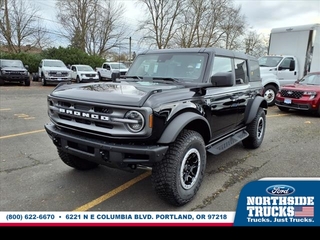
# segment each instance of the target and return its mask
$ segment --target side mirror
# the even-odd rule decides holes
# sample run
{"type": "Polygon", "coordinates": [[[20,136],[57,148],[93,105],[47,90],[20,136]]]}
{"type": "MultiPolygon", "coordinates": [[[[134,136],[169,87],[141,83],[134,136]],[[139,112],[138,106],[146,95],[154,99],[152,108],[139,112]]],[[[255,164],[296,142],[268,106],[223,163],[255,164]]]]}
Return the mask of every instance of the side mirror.
{"type": "Polygon", "coordinates": [[[233,86],[234,84],[234,76],[232,72],[218,72],[210,78],[212,85],[216,87],[226,87],[233,86]]]}
{"type": "Polygon", "coordinates": [[[27,65],[25,65],[25,68],[28,69],[30,67],[27,65]]]}

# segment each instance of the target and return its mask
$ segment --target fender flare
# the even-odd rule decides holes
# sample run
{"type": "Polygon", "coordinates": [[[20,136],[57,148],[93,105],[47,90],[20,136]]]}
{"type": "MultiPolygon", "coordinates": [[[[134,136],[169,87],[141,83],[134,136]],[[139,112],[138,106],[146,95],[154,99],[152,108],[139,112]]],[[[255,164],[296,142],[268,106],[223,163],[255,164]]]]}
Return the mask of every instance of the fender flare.
{"type": "Polygon", "coordinates": [[[244,118],[244,123],[247,124],[251,122],[255,117],[258,111],[259,107],[261,107],[265,109],[267,109],[267,102],[262,96],[258,96],[256,97],[248,103],[245,113],[244,118]]]}
{"type": "MultiPolygon", "coordinates": [[[[186,112],[181,114],[174,119],[170,123],[167,127],[158,141],[159,144],[167,144],[172,142],[176,139],[179,134],[185,127],[187,125],[191,122],[195,120],[200,120],[206,123],[208,128],[209,129],[210,129],[210,125],[208,122],[204,117],[193,112],[186,112]]],[[[209,131],[210,137],[211,140],[211,131],[209,131]]]]}

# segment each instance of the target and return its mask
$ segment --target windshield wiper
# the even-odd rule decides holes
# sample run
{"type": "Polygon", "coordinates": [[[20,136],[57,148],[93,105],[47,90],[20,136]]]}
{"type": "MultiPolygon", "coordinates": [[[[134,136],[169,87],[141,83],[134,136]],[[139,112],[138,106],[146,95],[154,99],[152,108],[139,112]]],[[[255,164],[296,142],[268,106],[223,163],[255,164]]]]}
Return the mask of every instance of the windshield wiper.
{"type": "Polygon", "coordinates": [[[154,77],[151,79],[158,81],[166,81],[164,82],[168,81],[176,83],[182,84],[181,80],[176,78],[164,77],[154,77]]]}
{"type": "Polygon", "coordinates": [[[135,79],[142,80],[143,78],[139,76],[125,76],[125,79],[128,80],[127,78],[131,78],[135,79]]]}

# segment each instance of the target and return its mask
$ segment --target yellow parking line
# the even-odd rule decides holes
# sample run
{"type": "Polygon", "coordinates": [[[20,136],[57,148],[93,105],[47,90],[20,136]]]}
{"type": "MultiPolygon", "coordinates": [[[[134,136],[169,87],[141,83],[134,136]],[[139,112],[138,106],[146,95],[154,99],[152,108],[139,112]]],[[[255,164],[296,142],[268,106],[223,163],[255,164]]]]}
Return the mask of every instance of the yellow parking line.
{"type": "Polygon", "coordinates": [[[279,117],[289,115],[291,114],[277,114],[275,115],[267,115],[267,117],[279,117]]]}
{"type": "Polygon", "coordinates": [[[0,136],[0,139],[3,139],[15,137],[25,135],[36,133],[43,132],[46,130],[42,129],[44,130],[39,130],[27,132],[17,134],[2,136],[0,136]]]}
{"type": "Polygon", "coordinates": [[[128,188],[138,182],[151,175],[151,171],[148,171],[144,173],[131,180],[120,186],[107,193],[96,199],[72,211],[86,211],[114,196],[120,192],[128,188]]]}

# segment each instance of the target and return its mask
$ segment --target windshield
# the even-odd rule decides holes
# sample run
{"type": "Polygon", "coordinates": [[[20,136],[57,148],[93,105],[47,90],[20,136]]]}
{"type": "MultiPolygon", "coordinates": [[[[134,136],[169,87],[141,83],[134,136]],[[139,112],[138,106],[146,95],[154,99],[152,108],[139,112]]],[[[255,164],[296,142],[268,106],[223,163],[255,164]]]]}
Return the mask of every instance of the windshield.
{"type": "Polygon", "coordinates": [[[66,67],[64,63],[61,61],[51,60],[47,60],[43,62],[43,66],[52,67],[66,67]]]}
{"type": "Polygon", "coordinates": [[[282,57],[272,56],[266,56],[259,58],[259,66],[262,67],[276,67],[282,59],[282,57]]]}
{"type": "Polygon", "coordinates": [[[90,66],[78,66],[77,69],[78,67],[78,71],[94,71],[92,67],[90,66]]]}
{"type": "Polygon", "coordinates": [[[137,57],[127,73],[127,77],[138,77],[140,78],[147,77],[155,79],[163,78],[164,79],[177,79],[185,81],[202,82],[202,78],[201,77],[204,73],[205,64],[207,56],[207,54],[191,53],[158,53],[156,54],[151,54],[141,55],[137,56],[137,57]]]}
{"type": "Polygon", "coordinates": [[[307,75],[301,79],[299,80],[299,84],[308,85],[319,85],[320,87],[320,74],[309,74],[307,75]]]}
{"type": "Polygon", "coordinates": [[[24,67],[22,61],[18,60],[1,60],[0,62],[1,67],[9,67],[18,68],[22,68],[24,67]]]}
{"type": "Polygon", "coordinates": [[[111,63],[113,64],[108,64],[110,65],[112,69],[127,69],[127,66],[122,63],[111,63]]]}

